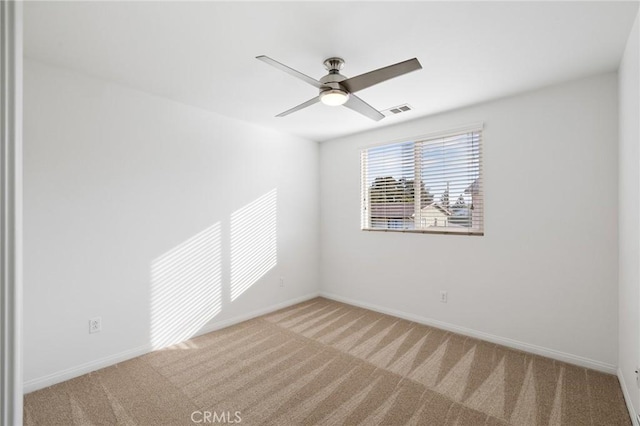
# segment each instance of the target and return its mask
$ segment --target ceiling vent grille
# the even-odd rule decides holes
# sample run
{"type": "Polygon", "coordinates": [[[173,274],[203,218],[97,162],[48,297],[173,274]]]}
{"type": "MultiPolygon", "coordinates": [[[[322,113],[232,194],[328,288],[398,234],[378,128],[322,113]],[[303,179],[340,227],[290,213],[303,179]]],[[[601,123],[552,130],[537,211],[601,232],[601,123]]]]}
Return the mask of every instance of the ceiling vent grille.
{"type": "Polygon", "coordinates": [[[391,116],[396,115],[410,111],[414,110],[413,109],[410,105],[406,104],[401,104],[403,105],[396,106],[383,111],[381,112],[386,116],[391,116]]]}

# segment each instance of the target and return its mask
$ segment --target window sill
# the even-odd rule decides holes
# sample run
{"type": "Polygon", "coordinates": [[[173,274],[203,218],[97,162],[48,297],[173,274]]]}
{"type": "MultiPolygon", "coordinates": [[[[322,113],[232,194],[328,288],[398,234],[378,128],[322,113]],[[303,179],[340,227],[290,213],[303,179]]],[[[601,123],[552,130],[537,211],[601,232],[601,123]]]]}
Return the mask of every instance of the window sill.
{"type": "Polygon", "coordinates": [[[441,229],[439,230],[426,230],[404,229],[383,229],[365,228],[361,228],[362,231],[379,232],[390,232],[405,233],[428,234],[439,234],[454,235],[477,236],[484,236],[484,232],[475,230],[476,231],[458,231],[441,229]]]}

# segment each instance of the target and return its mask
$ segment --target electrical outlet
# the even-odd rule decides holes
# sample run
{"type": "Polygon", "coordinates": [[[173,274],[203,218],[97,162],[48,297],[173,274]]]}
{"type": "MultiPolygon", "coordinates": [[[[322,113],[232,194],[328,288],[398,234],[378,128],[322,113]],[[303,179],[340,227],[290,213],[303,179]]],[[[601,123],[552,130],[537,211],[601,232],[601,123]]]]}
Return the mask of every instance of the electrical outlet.
{"type": "Polygon", "coordinates": [[[101,332],[101,317],[96,317],[89,320],[89,333],[91,334],[101,332]]]}
{"type": "Polygon", "coordinates": [[[284,277],[280,277],[279,281],[279,285],[280,287],[284,287],[285,285],[284,281],[284,277]]]}
{"type": "Polygon", "coordinates": [[[448,299],[447,291],[440,291],[440,302],[445,303],[447,303],[447,297],[448,299]]]}

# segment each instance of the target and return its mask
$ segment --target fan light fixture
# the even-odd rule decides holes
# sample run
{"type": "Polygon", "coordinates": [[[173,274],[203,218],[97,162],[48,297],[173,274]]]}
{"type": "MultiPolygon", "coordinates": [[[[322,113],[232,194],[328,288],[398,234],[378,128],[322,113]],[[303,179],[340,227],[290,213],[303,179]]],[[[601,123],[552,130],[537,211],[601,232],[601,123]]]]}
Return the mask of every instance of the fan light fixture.
{"type": "Polygon", "coordinates": [[[324,104],[330,106],[337,106],[345,104],[349,98],[349,94],[347,92],[337,89],[332,89],[324,91],[320,94],[320,101],[324,104]]]}

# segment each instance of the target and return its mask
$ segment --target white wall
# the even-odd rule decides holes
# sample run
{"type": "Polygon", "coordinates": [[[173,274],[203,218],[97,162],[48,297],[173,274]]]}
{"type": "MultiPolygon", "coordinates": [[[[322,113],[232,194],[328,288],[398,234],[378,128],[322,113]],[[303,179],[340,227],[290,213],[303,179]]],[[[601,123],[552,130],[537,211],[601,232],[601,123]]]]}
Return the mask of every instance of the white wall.
{"type": "Polygon", "coordinates": [[[518,347],[613,372],[617,363],[617,131],[617,75],[611,73],[544,89],[321,144],[321,291],[331,296],[429,322],[472,333],[518,347]],[[485,235],[481,237],[360,231],[359,147],[453,128],[484,121],[485,235]],[[439,303],[439,290],[448,290],[448,304],[439,303]]]}
{"type": "Polygon", "coordinates": [[[636,412],[640,412],[640,395],[636,381],[635,370],[640,363],[640,311],[639,307],[640,297],[640,230],[639,226],[640,210],[639,198],[640,192],[640,81],[640,38],[638,18],[637,16],[629,37],[619,71],[619,247],[619,343],[618,374],[628,402],[636,412]]]}
{"type": "Polygon", "coordinates": [[[24,143],[24,212],[25,240],[24,373],[28,391],[144,351],[233,319],[318,293],[318,144],[261,128],[110,83],[25,60],[24,143]],[[103,332],[88,335],[88,319],[101,315],[103,332]],[[233,301],[229,283],[233,281],[241,293],[233,301]],[[285,287],[279,287],[279,277],[285,277],[285,287]]]}

